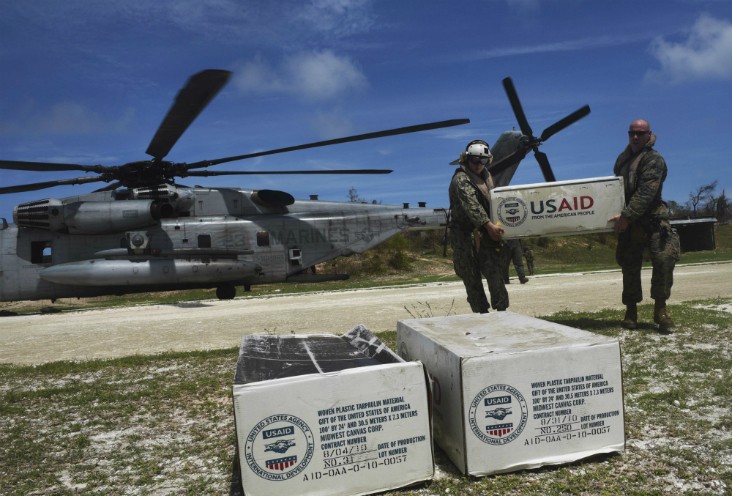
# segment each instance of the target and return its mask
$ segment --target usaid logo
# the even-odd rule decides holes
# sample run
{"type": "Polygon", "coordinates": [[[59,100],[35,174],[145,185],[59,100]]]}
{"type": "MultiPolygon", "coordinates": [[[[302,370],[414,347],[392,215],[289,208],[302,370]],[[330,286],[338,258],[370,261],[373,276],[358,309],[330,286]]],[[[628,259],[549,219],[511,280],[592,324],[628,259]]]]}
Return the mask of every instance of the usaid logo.
{"type": "Polygon", "coordinates": [[[263,431],[263,439],[270,439],[278,437],[287,436],[291,436],[295,434],[295,430],[293,426],[287,426],[287,427],[275,429],[270,429],[263,431]]]}
{"type": "Polygon", "coordinates": [[[471,404],[469,411],[469,421],[472,433],[484,443],[494,445],[504,445],[516,439],[521,433],[526,425],[528,418],[528,407],[522,394],[512,386],[504,384],[496,384],[485,388],[476,395],[471,404]]]}
{"type": "Polygon", "coordinates": [[[308,425],[300,418],[287,414],[279,414],[270,416],[257,423],[247,436],[244,448],[244,459],[251,470],[260,477],[272,481],[288,480],[297,475],[307,466],[312,459],[314,451],[314,437],[308,425]]]}
{"type": "Polygon", "coordinates": [[[521,225],[526,220],[528,213],[528,209],[523,200],[517,197],[502,198],[496,209],[497,216],[501,223],[509,227],[516,227],[521,225]]]}
{"type": "Polygon", "coordinates": [[[511,402],[511,396],[499,396],[495,397],[485,398],[484,402],[485,406],[499,405],[510,404],[511,402]]]}

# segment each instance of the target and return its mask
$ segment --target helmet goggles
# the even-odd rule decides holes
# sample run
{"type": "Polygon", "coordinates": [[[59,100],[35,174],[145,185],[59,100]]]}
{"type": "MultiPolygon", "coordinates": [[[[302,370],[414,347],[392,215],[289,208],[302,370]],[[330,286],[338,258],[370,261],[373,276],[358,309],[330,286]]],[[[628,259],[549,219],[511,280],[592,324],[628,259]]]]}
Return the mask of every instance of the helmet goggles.
{"type": "Polygon", "coordinates": [[[482,156],[468,155],[467,160],[470,165],[480,165],[478,164],[486,165],[488,164],[490,160],[490,156],[482,156]]]}

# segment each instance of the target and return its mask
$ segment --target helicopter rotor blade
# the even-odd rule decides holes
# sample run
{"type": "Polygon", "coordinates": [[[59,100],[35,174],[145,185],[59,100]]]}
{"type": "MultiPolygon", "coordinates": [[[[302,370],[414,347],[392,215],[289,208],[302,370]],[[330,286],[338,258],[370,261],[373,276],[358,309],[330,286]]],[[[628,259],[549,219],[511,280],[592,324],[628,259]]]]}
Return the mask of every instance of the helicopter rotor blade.
{"type": "Polygon", "coordinates": [[[49,172],[66,171],[73,171],[71,170],[90,172],[102,172],[106,167],[99,165],[88,166],[88,165],[57,163],[37,162],[15,161],[0,160],[0,169],[15,170],[49,172]]]}
{"type": "Polygon", "coordinates": [[[201,168],[234,161],[306,149],[371,139],[437,129],[465,124],[471,121],[468,119],[454,119],[448,120],[416,125],[369,133],[322,141],[289,147],[254,153],[211,160],[202,161],[186,165],[187,169],[201,168]]]}
{"type": "Polygon", "coordinates": [[[517,93],[511,78],[507,77],[502,80],[502,82],[506,93],[522,133],[528,137],[533,137],[533,132],[529,124],[524,112],[517,93]]]}
{"type": "Polygon", "coordinates": [[[213,176],[236,175],[307,175],[330,174],[336,175],[349,174],[388,174],[393,172],[393,170],[383,169],[358,169],[344,170],[295,170],[273,171],[197,171],[186,173],[184,177],[204,177],[213,176]]]}
{"type": "Polygon", "coordinates": [[[165,157],[188,127],[228,81],[231,75],[230,71],[209,69],[200,72],[192,76],[180,91],[145,152],[158,160],[165,157]]]}
{"type": "Polygon", "coordinates": [[[95,192],[99,192],[112,191],[120,187],[121,183],[117,181],[115,182],[110,184],[94,191],[95,192]]]}
{"type": "Polygon", "coordinates": [[[543,175],[546,182],[555,182],[556,178],[552,170],[546,154],[542,152],[535,148],[534,153],[535,157],[540,166],[543,175]]]}
{"type": "Polygon", "coordinates": [[[586,105],[553,124],[545,129],[540,136],[541,142],[545,141],[553,135],[567,127],[586,116],[590,113],[590,107],[586,105]]]}
{"type": "Polygon", "coordinates": [[[19,185],[4,187],[0,187],[0,194],[5,194],[22,192],[39,190],[64,185],[72,185],[103,181],[102,176],[97,176],[93,177],[85,177],[69,179],[65,179],[45,182],[19,185]]]}

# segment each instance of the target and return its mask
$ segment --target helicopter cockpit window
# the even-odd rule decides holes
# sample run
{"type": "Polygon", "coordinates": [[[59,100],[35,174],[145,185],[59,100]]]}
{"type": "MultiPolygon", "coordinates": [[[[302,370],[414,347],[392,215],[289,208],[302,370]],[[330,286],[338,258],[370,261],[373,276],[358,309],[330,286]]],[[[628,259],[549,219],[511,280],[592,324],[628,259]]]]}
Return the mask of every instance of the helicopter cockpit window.
{"type": "Polygon", "coordinates": [[[31,243],[31,263],[41,264],[46,263],[51,263],[52,259],[52,245],[51,241],[35,241],[31,243]]]}
{"type": "Polygon", "coordinates": [[[265,231],[259,231],[256,236],[257,238],[257,246],[262,247],[266,246],[270,246],[270,243],[269,232],[265,231]]]}
{"type": "Polygon", "coordinates": [[[211,248],[212,244],[211,240],[211,236],[206,234],[207,235],[199,235],[198,238],[198,248],[211,248]]]}

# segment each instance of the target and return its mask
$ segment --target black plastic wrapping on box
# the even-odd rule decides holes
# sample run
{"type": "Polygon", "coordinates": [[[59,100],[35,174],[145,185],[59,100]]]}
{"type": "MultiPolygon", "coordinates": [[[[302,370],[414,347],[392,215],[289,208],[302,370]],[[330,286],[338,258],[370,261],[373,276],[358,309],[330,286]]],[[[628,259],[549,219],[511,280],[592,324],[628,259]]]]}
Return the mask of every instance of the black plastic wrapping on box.
{"type": "Polygon", "coordinates": [[[327,373],[352,368],[398,362],[403,361],[396,355],[364,326],[360,325],[341,336],[331,335],[314,335],[308,336],[286,335],[257,335],[245,336],[242,341],[234,380],[234,384],[243,384],[316,373],[327,373]]]}

